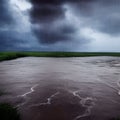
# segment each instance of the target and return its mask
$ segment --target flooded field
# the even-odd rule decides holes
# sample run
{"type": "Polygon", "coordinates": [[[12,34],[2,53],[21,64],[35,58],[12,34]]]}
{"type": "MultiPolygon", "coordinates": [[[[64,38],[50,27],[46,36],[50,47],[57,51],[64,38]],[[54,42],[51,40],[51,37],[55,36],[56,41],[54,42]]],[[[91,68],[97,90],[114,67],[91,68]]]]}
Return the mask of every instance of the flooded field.
{"type": "Polygon", "coordinates": [[[87,57],[81,58],[83,57],[77,58],[47,58],[27,57],[24,58],[20,58],[15,60],[0,62],[0,89],[5,91],[5,95],[0,97],[0,102],[8,102],[12,104],[17,107],[21,114],[22,120],[111,120],[114,118],[120,117],[120,57],[87,57]]]}

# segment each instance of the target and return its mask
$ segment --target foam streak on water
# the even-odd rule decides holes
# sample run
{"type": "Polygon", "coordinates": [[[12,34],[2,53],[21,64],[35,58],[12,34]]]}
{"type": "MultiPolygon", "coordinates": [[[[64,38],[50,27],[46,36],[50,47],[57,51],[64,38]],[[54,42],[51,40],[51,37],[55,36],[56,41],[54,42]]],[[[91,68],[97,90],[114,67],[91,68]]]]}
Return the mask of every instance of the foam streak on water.
{"type": "Polygon", "coordinates": [[[79,94],[78,95],[79,91],[75,91],[71,93],[74,95],[74,96],[79,98],[80,99],[80,103],[83,107],[87,108],[84,114],[82,115],[80,115],[74,118],[76,119],[73,120],[77,120],[83,117],[89,116],[91,114],[91,110],[94,104],[93,102],[93,98],[89,97],[85,98],[82,98],[79,94]],[[87,103],[86,105],[87,101],[91,101],[91,105],[87,105],[87,103]]]}
{"type": "Polygon", "coordinates": [[[26,96],[34,92],[36,87],[39,85],[37,84],[35,85],[34,86],[30,88],[30,91],[23,94],[24,95],[19,95],[16,97],[22,97],[26,98],[27,97],[27,99],[25,100],[26,101],[16,106],[19,107],[25,105],[28,101],[29,97],[28,97],[26,96]]]}
{"type": "MultiPolygon", "coordinates": [[[[116,91],[117,91],[118,95],[120,95],[120,90],[109,83],[101,80],[99,78],[98,81],[102,83],[116,91]]],[[[118,87],[120,87],[120,81],[117,82],[118,87]]]]}
{"type": "Polygon", "coordinates": [[[30,91],[23,94],[24,95],[20,95],[17,97],[21,97],[19,96],[24,97],[25,97],[29,94],[33,93],[35,91],[34,88],[35,88],[39,85],[38,84],[34,85],[34,86],[30,88],[30,91]]]}
{"type": "MultiPolygon", "coordinates": [[[[118,81],[117,84],[120,89],[120,82],[120,81],[118,81]]],[[[118,95],[120,95],[120,90],[118,91],[118,95]]]]}
{"type": "Polygon", "coordinates": [[[47,98],[47,102],[43,103],[34,104],[29,107],[37,107],[43,105],[50,105],[53,98],[59,94],[59,92],[57,92],[51,95],[51,96],[47,98]]]}

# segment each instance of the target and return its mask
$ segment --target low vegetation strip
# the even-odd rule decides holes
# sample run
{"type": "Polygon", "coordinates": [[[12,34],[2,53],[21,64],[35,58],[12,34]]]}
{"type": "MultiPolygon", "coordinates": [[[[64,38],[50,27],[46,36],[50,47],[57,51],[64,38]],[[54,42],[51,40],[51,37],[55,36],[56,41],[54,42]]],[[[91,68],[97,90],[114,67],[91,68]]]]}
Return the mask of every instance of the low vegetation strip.
{"type": "Polygon", "coordinates": [[[29,57],[27,56],[36,57],[83,57],[98,56],[120,56],[120,53],[107,53],[101,52],[103,53],[97,52],[0,52],[0,61],[9,60],[21,57],[29,57]]]}

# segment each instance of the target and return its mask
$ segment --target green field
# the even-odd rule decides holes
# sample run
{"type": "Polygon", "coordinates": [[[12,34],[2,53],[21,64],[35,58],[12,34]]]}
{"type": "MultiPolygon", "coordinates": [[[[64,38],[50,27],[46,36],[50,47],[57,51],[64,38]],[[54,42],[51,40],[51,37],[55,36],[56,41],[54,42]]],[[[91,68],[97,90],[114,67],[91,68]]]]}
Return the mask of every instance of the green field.
{"type": "Polygon", "coordinates": [[[21,57],[29,57],[27,56],[36,57],[83,57],[98,56],[120,56],[120,53],[109,53],[105,52],[107,53],[103,52],[0,52],[0,61],[9,60],[21,57]]]}

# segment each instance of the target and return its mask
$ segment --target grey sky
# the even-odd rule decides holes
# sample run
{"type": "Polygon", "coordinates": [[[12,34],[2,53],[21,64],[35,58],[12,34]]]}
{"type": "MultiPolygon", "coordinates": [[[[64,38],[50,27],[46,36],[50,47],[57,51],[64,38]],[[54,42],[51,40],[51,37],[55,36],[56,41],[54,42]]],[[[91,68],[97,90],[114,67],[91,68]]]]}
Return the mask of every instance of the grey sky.
{"type": "Polygon", "coordinates": [[[114,51],[120,51],[120,11],[120,0],[0,0],[0,7],[1,8],[0,15],[0,50],[24,50],[37,51],[41,50],[46,51],[105,51],[109,52],[114,51]]]}

